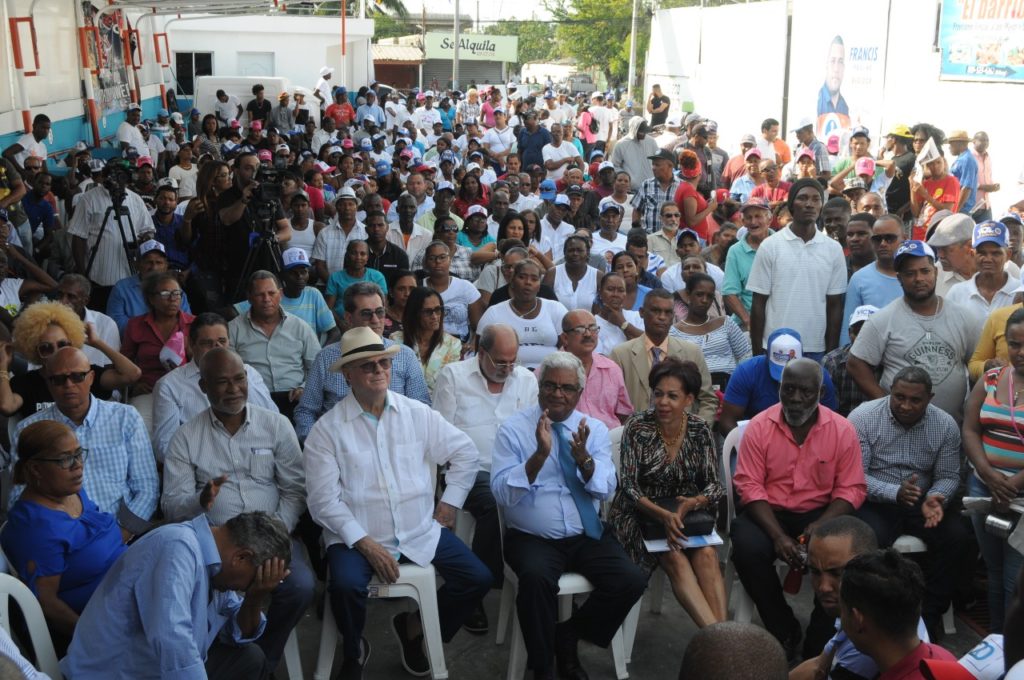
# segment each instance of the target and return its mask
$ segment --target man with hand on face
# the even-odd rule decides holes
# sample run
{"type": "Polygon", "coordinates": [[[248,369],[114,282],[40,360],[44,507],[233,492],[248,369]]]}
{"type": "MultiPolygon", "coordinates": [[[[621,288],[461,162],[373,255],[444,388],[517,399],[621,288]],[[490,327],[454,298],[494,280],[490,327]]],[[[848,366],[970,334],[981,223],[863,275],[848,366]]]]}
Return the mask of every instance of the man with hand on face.
{"type": "MultiPolygon", "coordinates": [[[[310,515],[323,529],[330,570],[330,604],[344,642],[340,678],[361,678],[370,647],[363,635],[366,616],[367,585],[374,574],[384,583],[395,583],[400,576],[399,560],[404,559],[423,567],[432,564],[445,581],[437,593],[441,640],[449,642],[489,589],[493,578],[485,565],[452,533],[457,508],[461,508],[476,478],[478,451],[468,436],[427,406],[389,390],[392,361],[401,349],[396,345],[387,346],[371,328],[356,327],[343,334],[339,357],[330,368],[343,373],[351,392],[314,424],[305,443],[304,459],[310,515]],[[436,466],[448,464],[445,493],[434,507],[434,481],[436,466]]],[[[407,672],[424,676],[431,670],[423,645],[425,629],[416,613],[400,612],[390,622],[400,644],[401,661],[407,672]]]]}
{"type": "MultiPolygon", "coordinates": [[[[236,353],[226,348],[214,348],[205,353],[201,361],[200,388],[209,399],[210,407],[184,424],[171,440],[164,463],[161,506],[166,519],[173,522],[184,521],[204,515],[214,527],[222,525],[243,510],[264,512],[283,524],[287,531],[293,531],[306,507],[301,451],[290,422],[279,413],[248,403],[247,367],[236,353]]],[[[280,661],[287,638],[314,598],[315,579],[297,541],[292,538],[290,574],[272,589],[265,630],[257,643],[264,651],[268,668],[272,672],[280,661]]]]}
{"type": "Polygon", "coordinates": [[[950,415],[930,403],[932,396],[932,381],[927,371],[917,366],[907,366],[894,376],[889,396],[860,404],[848,417],[860,439],[868,497],[856,514],[873,528],[881,547],[888,547],[902,535],[916,536],[927,545],[925,572],[927,587],[923,608],[923,616],[932,640],[940,640],[943,632],[942,615],[948,608],[959,573],[960,555],[967,551],[971,540],[958,513],[945,511],[960,483],[960,429],[950,415]]]}
{"type": "Polygon", "coordinates": [[[260,603],[289,576],[290,540],[284,525],[263,512],[248,512],[230,519],[223,526],[212,526],[204,515],[187,522],[164,525],[141,538],[110,568],[79,620],[67,655],[60,663],[64,677],[86,680],[155,680],[165,678],[240,678],[264,680],[270,672],[262,650],[255,644],[267,624],[260,603]]]}
{"type": "Polygon", "coordinates": [[[503,507],[507,527],[504,544],[506,561],[518,577],[517,611],[530,666],[536,680],[553,680],[557,677],[581,680],[588,677],[576,653],[579,638],[606,647],[646,586],[646,579],[598,517],[599,502],[612,498],[617,483],[606,426],[597,419],[589,419],[576,409],[586,382],[583,365],[576,357],[565,352],[553,352],[544,359],[536,371],[540,389],[537,405],[521,411],[500,426],[493,452],[491,488],[497,503],[503,507]],[[584,604],[565,622],[557,623],[557,580],[566,571],[581,573],[595,587],[584,604]]]}
{"type": "MultiPolygon", "coordinates": [[[[820,404],[823,381],[822,367],[813,360],[803,358],[790,361],[783,370],[779,395],[780,403],[753,417],[743,434],[733,483],[740,501],[740,511],[732,525],[733,562],[744,589],[752,597],[764,625],[782,644],[790,662],[800,653],[801,627],[786,599],[774,563],[779,558],[794,568],[804,568],[804,557],[799,544],[819,525],[830,518],[852,513],[864,502],[866,488],[857,433],[848,421],[820,404]]],[[[813,616],[808,638],[815,637],[817,627],[813,616]]]]}

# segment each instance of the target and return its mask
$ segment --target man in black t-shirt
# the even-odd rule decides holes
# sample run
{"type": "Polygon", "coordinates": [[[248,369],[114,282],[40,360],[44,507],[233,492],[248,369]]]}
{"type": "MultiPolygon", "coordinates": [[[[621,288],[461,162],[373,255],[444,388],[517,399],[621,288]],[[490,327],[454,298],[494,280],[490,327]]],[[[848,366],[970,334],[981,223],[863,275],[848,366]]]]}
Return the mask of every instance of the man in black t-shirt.
{"type": "Polygon", "coordinates": [[[251,126],[254,121],[260,121],[263,127],[267,127],[268,122],[272,107],[270,102],[264,98],[264,86],[261,84],[257,84],[252,87],[252,92],[255,98],[247,104],[245,109],[249,116],[249,125],[251,126]]]}
{"type": "Polygon", "coordinates": [[[887,169],[890,165],[896,165],[896,170],[886,191],[886,206],[889,212],[898,215],[904,220],[910,215],[910,177],[914,170],[916,155],[912,149],[913,135],[909,127],[905,125],[896,125],[888,132],[886,143],[886,151],[892,154],[891,159],[878,160],[876,164],[887,169]]]}
{"type": "Polygon", "coordinates": [[[652,91],[649,96],[646,109],[651,116],[650,124],[652,127],[665,124],[668,114],[670,103],[670,99],[662,93],[659,83],[652,86],[652,91]]]}

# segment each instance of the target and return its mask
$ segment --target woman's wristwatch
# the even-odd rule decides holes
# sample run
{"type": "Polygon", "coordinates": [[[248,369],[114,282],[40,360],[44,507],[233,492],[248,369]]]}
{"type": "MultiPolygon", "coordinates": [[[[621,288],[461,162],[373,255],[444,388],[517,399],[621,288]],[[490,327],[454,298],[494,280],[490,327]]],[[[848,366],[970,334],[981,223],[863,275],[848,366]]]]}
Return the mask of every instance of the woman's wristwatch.
{"type": "Polygon", "coordinates": [[[630,322],[628,320],[624,320],[624,322],[623,323],[619,325],[620,330],[624,331],[630,326],[630,322]]]}

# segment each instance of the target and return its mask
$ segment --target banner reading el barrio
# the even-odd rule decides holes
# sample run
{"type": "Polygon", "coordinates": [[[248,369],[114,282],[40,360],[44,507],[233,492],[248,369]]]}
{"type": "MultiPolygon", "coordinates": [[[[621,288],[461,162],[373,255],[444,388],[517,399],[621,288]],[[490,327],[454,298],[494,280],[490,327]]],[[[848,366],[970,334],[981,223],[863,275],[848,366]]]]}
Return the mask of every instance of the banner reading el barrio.
{"type": "MultiPolygon", "coordinates": [[[[496,36],[477,34],[465,34],[460,37],[459,56],[460,60],[504,62],[516,62],[518,58],[518,36],[496,36]]],[[[454,54],[454,42],[452,33],[429,33],[425,34],[425,55],[427,59],[452,59],[454,54]]]]}
{"type": "Polygon", "coordinates": [[[943,0],[939,36],[941,52],[941,65],[940,78],[950,80],[977,80],[1024,83],[1024,6],[1019,2],[990,2],[979,0],[943,0]]]}

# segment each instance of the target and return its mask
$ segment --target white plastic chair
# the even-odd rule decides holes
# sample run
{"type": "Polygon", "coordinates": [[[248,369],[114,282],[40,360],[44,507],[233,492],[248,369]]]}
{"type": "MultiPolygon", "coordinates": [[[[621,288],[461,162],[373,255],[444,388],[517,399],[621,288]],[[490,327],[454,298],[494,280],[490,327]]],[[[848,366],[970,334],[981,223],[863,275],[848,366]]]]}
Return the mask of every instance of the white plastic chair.
{"type": "Polygon", "coordinates": [[[13,598],[22,612],[28,631],[38,670],[55,679],[62,677],[49,631],[40,605],[35,595],[16,577],[5,573],[0,575],[0,624],[8,633],[12,631],[8,598],[13,598]]]}
{"type": "MultiPolygon", "coordinates": [[[[916,537],[908,535],[903,535],[896,539],[892,547],[902,554],[906,554],[923,553],[927,552],[927,546],[923,541],[916,537]]],[[[952,603],[943,615],[942,619],[944,631],[947,635],[955,634],[956,630],[954,613],[952,603]]]]}
{"type": "MultiPolygon", "coordinates": [[[[501,645],[504,641],[510,620],[512,624],[512,638],[506,680],[522,680],[526,671],[527,655],[515,603],[518,587],[518,579],[513,569],[505,563],[504,568],[504,581],[498,618],[496,644],[501,645]]],[[[578,573],[566,572],[560,577],[558,583],[558,621],[568,620],[572,614],[573,595],[592,592],[595,588],[585,577],[578,573]]],[[[638,600],[614,636],[611,645],[617,680],[626,680],[629,676],[627,668],[628,663],[625,642],[625,631],[628,621],[639,616],[640,603],[638,600]]],[[[505,525],[503,509],[499,506],[498,511],[501,534],[504,539],[505,525]]]]}
{"type": "MultiPolygon", "coordinates": [[[[422,567],[412,564],[399,564],[399,580],[393,584],[383,584],[375,577],[369,582],[369,599],[410,598],[418,603],[432,679],[445,680],[448,676],[440,630],[437,596],[437,576],[433,566],[422,567]]],[[[339,635],[330,603],[329,591],[325,596],[325,604],[316,671],[313,676],[314,680],[329,680],[339,635]]]]}
{"type": "Polygon", "coordinates": [[[469,511],[463,509],[459,509],[456,514],[454,533],[464,544],[471,547],[475,532],[475,519],[469,511]]]}
{"type": "Polygon", "coordinates": [[[289,680],[304,680],[305,676],[303,675],[299,648],[296,630],[294,627],[286,642],[284,650],[284,656],[285,666],[289,680]]]}

